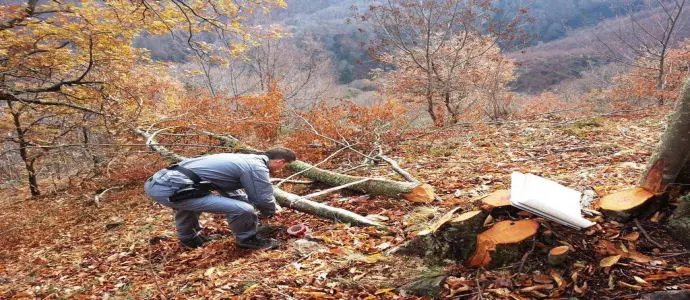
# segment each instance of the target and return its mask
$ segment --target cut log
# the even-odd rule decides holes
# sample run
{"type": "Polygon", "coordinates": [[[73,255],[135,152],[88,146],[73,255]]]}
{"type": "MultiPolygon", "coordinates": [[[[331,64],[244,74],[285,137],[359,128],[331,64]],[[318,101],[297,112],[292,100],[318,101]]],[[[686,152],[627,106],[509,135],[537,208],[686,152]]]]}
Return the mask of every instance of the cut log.
{"type": "MultiPolygon", "coordinates": [[[[373,195],[384,195],[390,197],[402,197],[410,202],[428,203],[434,200],[435,194],[431,185],[414,182],[401,182],[383,179],[373,179],[368,181],[348,187],[348,188],[373,195]]],[[[333,186],[339,186],[365,179],[365,177],[361,177],[342,174],[318,168],[304,162],[297,160],[287,167],[296,172],[300,172],[302,176],[333,186]]]]}
{"type": "Polygon", "coordinates": [[[625,221],[636,216],[649,213],[650,206],[653,202],[654,194],[646,189],[641,187],[636,187],[631,189],[618,192],[604,196],[598,203],[600,210],[609,218],[618,221],[625,221]]]}
{"type": "Polygon", "coordinates": [[[569,247],[567,246],[560,246],[551,249],[548,254],[548,264],[555,267],[562,265],[567,259],[568,257],[569,247]]]}
{"type": "Polygon", "coordinates": [[[481,233],[477,236],[476,249],[475,253],[469,260],[468,265],[472,267],[485,266],[502,266],[519,260],[525,252],[531,248],[530,238],[535,236],[539,227],[539,223],[534,220],[519,220],[517,221],[504,221],[497,223],[489,229],[481,233]]]}
{"type": "MultiPolygon", "coordinates": [[[[354,225],[377,226],[382,226],[371,220],[364,217],[343,209],[333,207],[305,199],[297,195],[286,192],[274,186],[273,190],[276,201],[281,205],[300,211],[340,222],[350,223],[354,225]]],[[[163,146],[159,145],[155,139],[155,135],[150,134],[142,130],[134,129],[134,132],[147,138],[147,143],[149,147],[166,158],[171,161],[178,162],[187,158],[177,154],[163,146]]]]}
{"type": "Polygon", "coordinates": [[[683,88],[676,102],[673,113],[669,117],[666,129],[663,134],[658,148],[649,160],[644,174],[640,180],[639,185],[656,194],[665,192],[668,185],[675,182],[681,171],[687,165],[690,154],[690,111],[690,78],[686,78],[683,88]]]}
{"type": "MultiPolygon", "coordinates": [[[[372,180],[350,186],[348,189],[355,190],[373,195],[383,195],[391,197],[396,197],[400,196],[409,201],[421,203],[428,203],[434,200],[435,194],[432,186],[418,182],[415,178],[413,182],[401,182],[383,179],[372,179],[372,180]]],[[[296,160],[287,167],[296,172],[300,172],[302,176],[333,186],[339,186],[363,180],[366,177],[361,177],[342,174],[318,168],[300,160],[296,160]]],[[[236,138],[205,132],[204,134],[222,141],[225,145],[234,147],[240,151],[247,153],[261,153],[261,151],[247,146],[238,146],[239,142],[236,138]]]]}
{"type": "Polygon", "coordinates": [[[682,243],[686,248],[690,248],[690,194],[680,197],[678,206],[675,210],[671,218],[669,219],[668,224],[669,231],[674,238],[682,243]]]}
{"type": "Polygon", "coordinates": [[[423,257],[431,263],[438,263],[445,259],[461,262],[464,262],[475,251],[476,239],[477,234],[483,230],[483,222],[487,215],[483,212],[478,210],[457,214],[459,208],[455,208],[444,215],[431,225],[428,229],[421,231],[410,241],[402,246],[390,251],[395,254],[412,255],[423,257]]]}

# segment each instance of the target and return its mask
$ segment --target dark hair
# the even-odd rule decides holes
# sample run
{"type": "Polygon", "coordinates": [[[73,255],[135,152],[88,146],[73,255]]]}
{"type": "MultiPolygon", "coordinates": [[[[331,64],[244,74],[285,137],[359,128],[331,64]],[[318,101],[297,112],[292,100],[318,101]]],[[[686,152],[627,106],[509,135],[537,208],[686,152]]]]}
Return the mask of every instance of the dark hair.
{"type": "Polygon", "coordinates": [[[297,157],[296,153],[292,150],[287,148],[273,148],[264,152],[264,156],[265,155],[270,159],[283,159],[287,162],[289,163],[294,161],[298,158],[297,157]]]}

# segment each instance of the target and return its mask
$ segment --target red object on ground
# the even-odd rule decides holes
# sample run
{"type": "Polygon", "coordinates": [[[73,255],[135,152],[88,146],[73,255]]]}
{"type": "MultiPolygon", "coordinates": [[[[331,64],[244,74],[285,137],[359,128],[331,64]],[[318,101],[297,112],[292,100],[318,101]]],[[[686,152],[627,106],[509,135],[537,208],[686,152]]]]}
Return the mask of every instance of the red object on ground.
{"type": "Polygon", "coordinates": [[[303,224],[298,224],[292,226],[287,229],[287,233],[294,236],[300,236],[307,232],[308,227],[303,224]]]}

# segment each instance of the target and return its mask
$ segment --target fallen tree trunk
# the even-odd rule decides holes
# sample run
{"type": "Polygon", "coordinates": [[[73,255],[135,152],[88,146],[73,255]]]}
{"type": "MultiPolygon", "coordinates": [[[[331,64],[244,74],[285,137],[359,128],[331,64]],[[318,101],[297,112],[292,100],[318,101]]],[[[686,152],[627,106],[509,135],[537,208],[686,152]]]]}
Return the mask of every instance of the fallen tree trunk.
{"type": "MultiPolygon", "coordinates": [[[[378,179],[374,178],[368,181],[353,185],[347,188],[374,195],[382,195],[392,197],[401,197],[413,202],[428,203],[434,200],[435,195],[433,189],[430,185],[414,182],[401,182],[383,179],[378,179]]],[[[359,181],[366,178],[342,174],[314,167],[307,163],[298,160],[292,163],[288,167],[292,170],[308,178],[334,186],[338,186],[359,181]]]]}
{"type": "MultiPolygon", "coordinates": [[[[412,182],[401,182],[383,179],[373,179],[347,187],[350,189],[373,195],[382,195],[392,197],[401,197],[413,202],[428,203],[434,200],[435,196],[432,185],[424,184],[419,182],[410,175],[408,179],[413,178],[412,182]]],[[[300,175],[332,186],[340,186],[360,181],[367,178],[342,174],[318,168],[300,160],[296,160],[287,167],[296,172],[300,172],[300,175]]],[[[240,151],[246,153],[261,153],[262,151],[246,146],[238,147],[239,141],[233,137],[229,137],[208,132],[203,132],[203,134],[221,141],[227,146],[235,147],[240,151]]],[[[398,164],[393,164],[389,158],[387,158],[389,163],[395,168],[398,164]]],[[[401,172],[399,166],[395,172],[401,172]]]]}
{"type": "MultiPolygon", "coordinates": [[[[283,206],[292,208],[296,210],[339,222],[350,223],[354,225],[377,226],[383,226],[364,217],[343,209],[333,207],[305,199],[297,195],[286,192],[278,188],[274,187],[274,195],[278,203],[283,206]]],[[[133,129],[136,133],[147,138],[147,144],[155,151],[167,159],[176,162],[186,159],[186,157],[179,155],[163,146],[159,145],[155,139],[155,134],[151,134],[139,129],[133,129]]]]}

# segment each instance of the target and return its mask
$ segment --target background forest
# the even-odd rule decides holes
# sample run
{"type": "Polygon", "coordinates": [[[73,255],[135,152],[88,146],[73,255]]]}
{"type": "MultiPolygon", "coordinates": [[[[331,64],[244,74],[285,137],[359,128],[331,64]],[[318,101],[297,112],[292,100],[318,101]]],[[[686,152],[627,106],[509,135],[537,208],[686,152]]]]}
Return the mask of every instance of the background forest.
{"type": "MultiPolygon", "coordinates": [[[[476,208],[481,197],[510,187],[510,171],[538,174],[578,190],[593,190],[597,197],[635,185],[667,124],[665,117],[682,97],[683,81],[690,73],[690,9],[684,0],[485,0],[381,1],[377,0],[91,1],[0,0],[0,224],[0,298],[148,297],[251,298],[400,298],[425,296],[400,287],[419,277],[434,278],[444,274],[435,296],[470,298],[506,298],[581,297],[586,299],[631,298],[662,289],[688,289],[687,249],[672,238],[661,223],[672,214],[670,208],[661,208],[632,225],[593,215],[598,227],[581,233],[540,219],[540,230],[557,236],[535,249],[536,237],[525,257],[499,268],[470,268],[460,262],[430,265],[421,259],[405,257],[402,265],[383,253],[434,227],[444,212],[476,208]],[[278,217],[274,225],[308,224],[320,241],[301,245],[282,232],[276,233],[285,243],[278,252],[252,252],[236,249],[222,216],[208,215],[203,221],[205,230],[224,237],[199,250],[183,251],[176,245],[170,212],[149,202],[141,188],[142,181],[171,161],[161,148],[184,157],[278,146],[294,148],[303,162],[344,174],[433,186],[429,201],[406,201],[395,195],[362,190],[343,190],[317,198],[318,202],[366,216],[386,227],[359,227],[321,219],[294,208],[278,217]],[[559,244],[578,254],[562,269],[551,268],[540,255],[559,244]],[[646,227],[659,242],[628,235],[646,227]]],[[[276,190],[295,197],[328,188],[324,182],[276,180],[276,190]]],[[[534,219],[528,214],[507,213],[482,219],[481,229],[505,220],[534,219]]]]}

